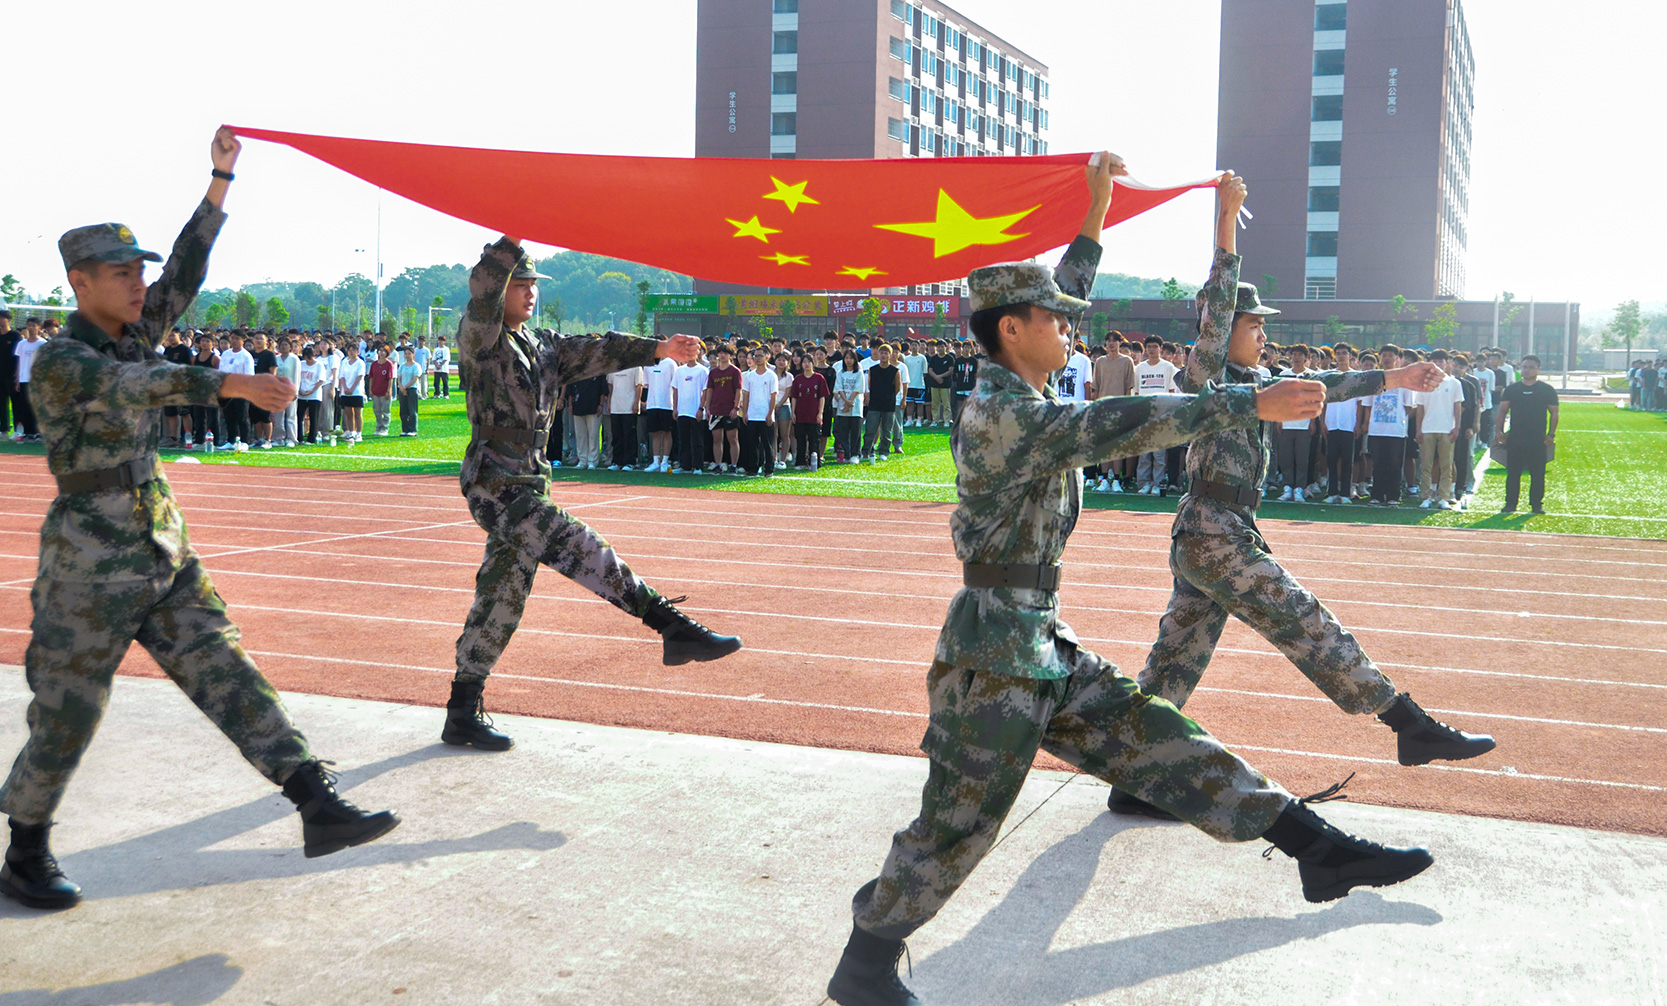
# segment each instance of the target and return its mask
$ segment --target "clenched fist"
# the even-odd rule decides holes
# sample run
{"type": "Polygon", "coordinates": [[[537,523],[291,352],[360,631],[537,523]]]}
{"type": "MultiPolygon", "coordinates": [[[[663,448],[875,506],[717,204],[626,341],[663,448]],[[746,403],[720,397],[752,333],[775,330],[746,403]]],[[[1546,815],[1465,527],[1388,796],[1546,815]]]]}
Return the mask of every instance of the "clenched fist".
{"type": "Polygon", "coordinates": [[[1268,422],[1286,422],[1314,419],[1324,410],[1326,390],[1324,383],[1316,381],[1287,378],[1275,382],[1258,390],[1256,396],[1258,418],[1268,422]]]}

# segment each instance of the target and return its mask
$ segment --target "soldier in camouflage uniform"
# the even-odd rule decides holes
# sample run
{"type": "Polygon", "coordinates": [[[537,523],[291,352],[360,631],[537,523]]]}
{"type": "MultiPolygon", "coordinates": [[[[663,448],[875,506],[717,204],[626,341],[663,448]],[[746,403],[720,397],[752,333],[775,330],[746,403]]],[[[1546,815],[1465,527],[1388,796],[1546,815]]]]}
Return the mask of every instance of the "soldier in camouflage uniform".
{"type": "MultiPolygon", "coordinates": [[[[1183,707],[1208,665],[1229,614],[1240,618],[1286,655],[1335,705],[1350,714],[1374,713],[1397,733],[1398,757],[1403,766],[1476,757],[1495,747],[1492,737],[1466,734],[1436,721],[1388,680],[1326,607],[1273,559],[1255,521],[1270,456],[1261,428],[1213,432],[1194,441],[1187,455],[1188,491],[1179,504],[1172,535],[1173,594],[1140,679],[1142,690],[1183,707]]],[[[1213,384],[1256,384],[1255,366],[1264,341],[1262,318],[1279,312],[1261,305],[1255,286],[1238,281],[1240,258],[1235,252],[1235,220],[1246,193],[1244,180],[1227,174],[1221,179],[1215,255],[1209,279],[1197,296],[1200,334],[1177,383],[1183,391],[1198,392],[1213,384]]],[[[1443,376],[1436,364],[1422,363],[1392,371],[1330,371],[1308,375],[1324,384],[1328,402],[1373,395],[1383,388],[1434,389],[1443,376]]],[[[1134,794],[1114,789],[1109,802],[1113,812],[1168,817],[1134,794]]]]}
{"type": "Polygon", "coordinates": [[[539,564],[547,565],[645,623],[663,636],[663,660],[667,665],[720,658],[741,648],[739,638],[715,634],[674,607],[682,598],[667,600],[639,579],[601,536],[552,501],[547,494],[551,470],[544,451],[561,386],[628,368],[651,366],[663,356],[689,363],[700,354],[700,340],[682,334],[661,341],[611,332],[601,337],[566,337],[524,327],[536,304],[538,275],[515,239],[506,237],[487,247],[470,276],[470,298],[457,338],[461,381],[473,434],[461,466],[461,486],[472,517],[488,534],[474,600],[457,643],[456,668],[441,740],[486,750],[508,750],[514,741],[492,727],[483,710],[484,683],[518,625],[539,564]]]}
{"type": "Polygon", "coordinates": [[[1085,310],[1101,250],[1097,239],[1120,161],[1105,152],[1087,169],[1093,200],[1087,221],[1054,273],[1025,262],[975,269],[970,276],[973,332],[990,355],[952,437],[959,502],[950,526],[966,584],[950,603],[927,682],[931,714],[921,747],[931,761],[919,818],[895,836],[880,876],[855,892],[853,931],[826,993],[841,1006],[920,1006],[896,974],[904,938],[931,919],[989,851],[1039,749],[1168,808],[1218,840],[1236,842],[1263,836],[1299,860],[1305,894],[1312,901],[1336,899],[1358,884],[1392,884],[1418,873],[1433,861],[1424,849],[1386,849],[1338,832],[1169,704],[1146,694],[1105,659],[1082,648],[1058,612],[1059,559],[1080,511],[1084,466],[1183,443],[1195,436],[1319,414],[1324,390],[1313,382],[1285,381],[1265,389],[1203,387],[1196,396],[1106,398],[1084,403],[1060,402],[1046,376],[1063,365],[1070,347],[1068,318],[1085,310]]]}
{"type": "Polygon", "coordinates": [[[239,644],[239,634],[193,548],[157,456],[162,406],[214,406],[223,394],[278,408],[295,397],[294,385],[274,375],[227,375],[210,368],[166,364],[152,349],[190,304],[205,277],[208,255],[226,216],[220,209],[240,146],[228,129],[219,131],[212,146],[215,179],[178,239],[157,283],[145,287],[142,262],[163,259],[139,247],[128,228],[112,223],[67,232],[58,244],[79,306],[62,333],[36,354],[31,387],[49,466],[59,489],[42,526],[38,576],[32,590],[32,637],[25,653],[26,678],[34,696],[27,713],[30,735],[0,792],[0,808],[10,819],[11,840],[0,875],[0,893],[33,907],[65,908],[79,901],[80,889],[64,877],[48,847],[51,819],[104,711],[117,665],[135,639],[264,776],[280,786],[301,811],[306,856],[323,855],[377,838],[399,824],[392,812],[368,814],[341,799],[271,687],[239,644]]]}

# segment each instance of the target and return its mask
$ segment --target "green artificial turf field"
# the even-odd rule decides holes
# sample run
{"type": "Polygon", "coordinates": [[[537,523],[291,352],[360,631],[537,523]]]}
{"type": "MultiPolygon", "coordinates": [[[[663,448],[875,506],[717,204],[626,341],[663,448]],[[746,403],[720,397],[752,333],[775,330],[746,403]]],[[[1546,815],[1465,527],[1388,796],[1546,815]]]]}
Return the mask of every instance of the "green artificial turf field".
{"type": "MultiPolygon", "coordinates": [[[[1348,505],[1266,503],[1259,513],[1276,519],[1526,530],[1667,539],[1667,413],[1634,413],[1605,402],[1566,401],[1562,406],[1557,459],[1548,469],[1544,516],[1528,516],[1526,477],[1517,514],[1498,515],[1504,496],[1504,471],[1489,466],[1469,510],[1464,512],[1423,511],[1410,504],[1393,509],[1348,505]]],[[[562,482],[603,481],[702,488],[716,491],[863,497],[949,502],[955,499],[947,430],[906,429],[905,454],[871,465],[826,465],[818,472],[783,471],[768,479],[557,469],[552,493],[559,501],[562,482]]],[[[204,463],[412,473],[454,474],[469,437],[461,393],[448,399],[422,401],[418,438],[367,436],[362,444],[192,455],[204,463]]],[[[1175,499],[1087,493],[1088,507],[1144,512],[1174,512],[1175,499]]],[[[4,453],[40,453],[41,446],[4,443],[4,453]]],[[[166,451],[164,457],[174,462],[181,452],[166,451]]],[[[366,408],[366,427],[373,427],[372,415],[366,408]]]]}

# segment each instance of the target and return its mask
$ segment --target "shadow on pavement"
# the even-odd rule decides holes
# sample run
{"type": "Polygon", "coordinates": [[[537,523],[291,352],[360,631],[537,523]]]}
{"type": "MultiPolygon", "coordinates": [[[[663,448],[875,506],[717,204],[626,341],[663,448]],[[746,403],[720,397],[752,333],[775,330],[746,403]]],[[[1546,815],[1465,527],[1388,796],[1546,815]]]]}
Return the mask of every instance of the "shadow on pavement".
{"type": "MultiPolygon", "coordinates": [[[[1009,1006],[1059,1006],[1159,978],[1208,967],[1245,955],[1357,926],[1390,924],[1437,925],[1444,919],[1437,911],[1416,904],[1389,902],[1376,893],[1355,893],[1329,907],[1289,918],[1265,916],[1215,921],[1050,952],[1055,935],[1086,894],[1099,869],[1102,850],[1114,836],[1131,826],[1102,813],[1092,823],[1043,852],[1025,871],[1003,901],[984,916],[964,938],[922,960],[916,990],[925,1000],[1009,1006]]],[[[1298,885],[1294,863],[1280,862],[1290,868],[1268,882],[1298,885]]],[[[1120,888],[1132,897],[1150,897],[1139,881],[1120,888]]],[[[1110,902],[1097,907],[1104,913],[1117,913],[1119,905],[1110,902]]],[[[1147,870],[1146,864],[1131,864],[1132,870],[1147,870]]]]}
{"type": "MultiPolygon", "coordinates": [[[[543,830],[531,822],[514,822],[477,835],[412,843],[399,843],[399,830],[379,841],[310,861],[303,856],[300,824],[293,805],[276,790],[270,796],[114,844],[84,850],[60,859],[66,874],[83,888],[88,899],[116,898],[256,880],[301,876],[362,866],[413,861],[462,853],[516,849],[547,851],[559,848],[568,841],[561,832],[543,830]],[[215,850],[213,846],[285,818],[294,826],[291,843],[277,848],[215,850]]],[[[340,773],[337,789],[352,800],[351,788],[379,775],[441,757],[472,757],[475,752],[438,743],[340,773]]],[[[42,914],[0,898],[0,918],[42,914]]]]}
{"type": "Polygon", "coordinates": [[[156,1006],[205,1006],[218,1000],[236,986],[244,973],[223,954],[208,954],[131,979],[55,991],[40,989],[0,993],[0,1006],[127,1006],[131,1004],[152,1004],[156,1006]]]}

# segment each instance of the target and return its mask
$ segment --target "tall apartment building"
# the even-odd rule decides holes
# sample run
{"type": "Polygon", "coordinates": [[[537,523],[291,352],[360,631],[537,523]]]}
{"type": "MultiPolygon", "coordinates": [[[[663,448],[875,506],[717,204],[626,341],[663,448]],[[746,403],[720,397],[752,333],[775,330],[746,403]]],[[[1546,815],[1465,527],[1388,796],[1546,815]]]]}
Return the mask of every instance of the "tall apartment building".
{"type": "Polygon", "coordinates": [[[1398,294],[1416,300],[1464,296],[1474,63],[1461,0],[1223,0],[1217,164],[1241,172],[1249,183],[1256,222],[1239,238],[1245,279],[1273,278],[1280,296],[1310,299],[1388,299],[1398,294]]]}
{"type": "MultiPolygon", "coordinates": [[[[1048,66],[937,0],[699,0],[697,21],[695,156],[699,157],[806,158],[832,159],[1043,154],[1048,150],[1048,66]]],[[[958,292],[962,283],[945,283],[901,291],[932,295],[958,292]]]]}

